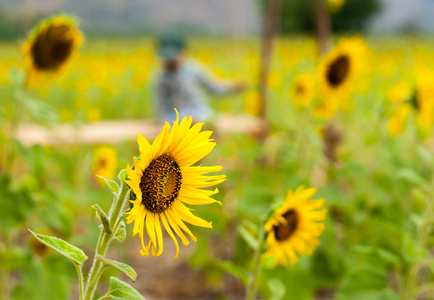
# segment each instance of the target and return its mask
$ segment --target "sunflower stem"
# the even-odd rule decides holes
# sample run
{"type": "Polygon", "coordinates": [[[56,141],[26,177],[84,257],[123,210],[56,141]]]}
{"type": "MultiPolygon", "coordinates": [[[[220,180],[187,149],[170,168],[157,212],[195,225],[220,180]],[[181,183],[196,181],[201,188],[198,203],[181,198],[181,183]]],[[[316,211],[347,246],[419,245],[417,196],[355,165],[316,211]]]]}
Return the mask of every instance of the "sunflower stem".
{"type": "Polygon", "coordinates": [[[8,231],[4,231],[2,236],[4,249],[3,250],[2,260],[2,264],[0,280],[0,300],[4,300],[8,299],[8,292],[9,270],[9,265],[8,267],[9,257],[10,237],[8,231]]]}
{"type": "Polygon", "coordinates": [[[84,293],[83,289],[84,289],[83,281],[83,277],[81,265],[75,265],[78,274],[79,282],[79,299],[82,300],[84,299],[84,293]]]}
{"type": "MultiPolygon", "coordinates": [[[[426,209],[423,215],[422,221],[417,235],[415,248],[418,250],[424,248],[430,233],[429,228],[430,224],[432,223],[434,210],[434,204],[431,198],[432,194],[427,197],[429,197],[426,209]]],[[[410,300],[414,298],[415,287],[417,279],[418,272],[421,264],[421,262],[416,262],[411,266],[407,277],[405,281],[402,294],[403,296],[402,300],[410,300]]]]}
{"type": "Polygon", "coordinates": [[[249,275],[248,286],[247,284],[246,291],[246,300],[251,300],[255,299],[256,295],[257,287],[257,283],[261,270],[261,251],[265,236],[264,229],[264,221],[262,221],[260,225],[258,240],[258,245],[256,249],[255,250],[251,271],[249,275]]]}
{"type": "Polygon", "coordinates": [[[104,264],[96,258],[97,254],[104,256],[107,251],[111,241],[115,235],[121,223],[120,220],[122,217],[122,208],[123,206],[129,191],[128,185],[122,181],[122,186],[121,190],[115,198],[112,204],[109,215],[109,220],[111,227],[113,230],[111,234],[109,234],[103,229],[101,230],[96,249],[94,258],[93,263],[88,275],[86,284],[84,300],[91,300],[98,285],[98,282],[102,274],[104,268],[104,264]]]}

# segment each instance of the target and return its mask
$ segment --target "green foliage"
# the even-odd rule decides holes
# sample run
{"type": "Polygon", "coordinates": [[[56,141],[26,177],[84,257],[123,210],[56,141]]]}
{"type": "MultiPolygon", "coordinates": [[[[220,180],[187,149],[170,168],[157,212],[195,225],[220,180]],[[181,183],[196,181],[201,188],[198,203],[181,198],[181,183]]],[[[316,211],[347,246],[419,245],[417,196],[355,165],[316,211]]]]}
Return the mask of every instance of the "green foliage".
{"type": "Polygon", "coordinates": [[[118,184],[115,181],[107,179],[102,176],[98,176],[98,177],[103,179],[107,184],[111,192],[115,195],[117,195],[120,189],[118,184]]]}
{"type": "Polygon", "coordinates": [[[101,221],[104,229],[106,233],[110,234],[112,233],[112,229],[110,225],[110,223],[106,214],[99,206],[99,205],[96,204],[92,206],[96,211],[97,216],[101,221]]]}
{"type": "Polygon", "coordinates": [[[271,295],[270,299],[275,300],[285,299],[284,298],[284,297],[286,293],[286,286],[280,280],[276,278],[273,278],[268,281],[268,285],[271,293],[271,295]]]}
{"type": "Polygon", "coordinates": [[[373,16],[381,11],[382,7],[382,2],[378,0],[346,0],[341,10],[340,10],[335,14],[332,15],[332,22],[333,32],[355,32],[364,30],[373,16]]]}
{"type": "Polygon", "coordinates": [[[12,16],[11,17],[10,12],[6,11],[1,5],[0,8],[0,39],[14,39],[20,35],[22,35],[24,31],[22,25],[22,23],[12,16]]]}
{"type": "Polygon", "coordinates": [[[375,299],[390,300],[396,300],[400,299],[398,295],[392,291],[386,289],[387,285],[387,275],[385,270],[377,268],[376,266],[368,265],[361,265],[356,267],[347,275],[345,280],[342,281],[338,290],[337,299],[342,300],[348,300],[352,299],[361,300],[375,299]]]}
{"type": "MultiPolygon", "coordinates": [[[[345,3],[339,12],[331,15],[333,32],[356,32],[364,30],[372,17],[381,10],[380,0],[346,0],[345,3]]],[[[313,6],[315,2],[314,0],[296,0],[294,1],[282,1],[281,12],[281,17],[280,32],[284,34],[301,32],[310,33],[314,33],[316,29],[315,22],[313,18],[313,6]]]]}
{"type": "Polygon", "coordinates": [[[39,241],[45,245],[56,251],[65,257],[69,260],[75,265],[82,265],[88,258],[84,252],[80,249],[58,238],[45,235],[41,234],[35,233],[29,229],[29,230],[35,237],[39,241]]]}
{"type": "Polygon", "coordinates": [[[102,256],[98,254],[96,257],[98,260],[102,261],[105,265],[110,266],[122,272],[126,275],[134,282],[137,278],[137,274],[133,268],[128,265],[124,263],[109,259],[102,256]]]}
{"type": "Polygon", "coordinates": [[[125,240],[126,236],[126,226],[124,221],[121,221],[121,222],[115,234],[114,239],[115,239],[122,243],[125,240]]]}
{"type": "Polygon", "coordinates": [[[36,258],[29,253],[25,258],[24,264],[20,268],[22,278],[19,283],[12,288],[11,299],[43,299],[62,300],[70,298],[71,285],[76,281],[76,275],[75,271],[65,259],[57,255],[52,255],[43,259],[36,258]]]}
{"type": "Polygon", "coordinates": [[[107,293],[107,294],[100,298],[99,300],[105,299],[120,300],[144,300],[144,298],[133,288],[129,285],[114,277],[110,277],[110,289],[107,293]]]}
{"type": "Polygon", "coordinates": [[[36,209],[36,202],[32,194],[31,189],[34,188],[32,181],[26,181],[15,187],[8,174],[0,174],[0,226],[0,230],[5,232],[22,225],[27,218],[36,209]]]}
{"type": "Polygon", "coordinates": [[[231,274],[240,280],[245,284],[247,284],[248,280],[248,276],[245,270],[231,261],[216,261],[215,264],[223,270],[231,274]]]}

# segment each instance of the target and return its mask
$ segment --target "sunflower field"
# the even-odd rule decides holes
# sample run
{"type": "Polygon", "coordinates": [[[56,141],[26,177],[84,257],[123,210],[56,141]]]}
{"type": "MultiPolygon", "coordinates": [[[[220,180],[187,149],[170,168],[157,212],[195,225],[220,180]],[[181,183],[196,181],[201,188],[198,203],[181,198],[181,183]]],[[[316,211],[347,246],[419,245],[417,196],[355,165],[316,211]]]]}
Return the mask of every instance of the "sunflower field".
{"type": "Polygon", "coordinates": [[[156,53],[154,37],[116,38],[86,38],[74,20],[65,16],[56,16],[40,23],[20,42],[0,42],[0,299],[198,299],[393,300],[434,299],[434,140],[432,136],[434,121],[434,41],[425,36],[335,36],[327,53],[319,56],[316,38],[296,35],[276,37],[267,79],[268,95],[266,103],[258,91],[258,80],[261,67],[261,42],[259,37],[190,37],[188,54],[212,70],[219,80],[246,82],[246,92],[230,95],[210,96],[209,103],[216,112],[240,120],[228,130],[220,130],[220,117],[204,124],[186,117],[159,124],[155,99],[155,83],[161,62],[156,53]],[[120,126],[131,120],[147,120],[159,129],[155,135],[146,135],[146,123],[136,131],[137,139],[103,140],[105,121],[120,126]],[[45,134],[44,139],[29,140],[17,134],[36,127],[45,134]],[[86,128],[97,125],[100,131],[94,132],[95,141],[82,140],[86,128]],[[61,143],[56,141],[55,132],[67,129],[61,143]],[[246,118],[254,123],[251,127],[242,125],[246,118]]]}

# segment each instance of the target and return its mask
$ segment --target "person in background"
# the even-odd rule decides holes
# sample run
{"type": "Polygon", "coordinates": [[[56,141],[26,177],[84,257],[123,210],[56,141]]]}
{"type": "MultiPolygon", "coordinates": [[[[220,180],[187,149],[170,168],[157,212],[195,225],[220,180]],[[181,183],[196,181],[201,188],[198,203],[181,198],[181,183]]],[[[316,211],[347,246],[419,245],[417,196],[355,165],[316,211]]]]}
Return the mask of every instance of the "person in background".
{"type": "Polygon", "coordinates": [[[185,39],[181,34],[167,33],[160,36],[158,40],[158,54],[162,59],[162,70],[157,79],[157,103],[159,115],[161,121],[172,121],[176,119],[175,107],[178,111],[181,119],[186,116],[191,115],[194,122],[202,122],[212,120],[216,113],[209,106],[204,90],[205,89],[214,94],[219,94],[242,93],[246,88],[246,84],[240,82],[232,83],[216,80],[213,74],[201,63],[187,55],[187,44],[185,39]]]}

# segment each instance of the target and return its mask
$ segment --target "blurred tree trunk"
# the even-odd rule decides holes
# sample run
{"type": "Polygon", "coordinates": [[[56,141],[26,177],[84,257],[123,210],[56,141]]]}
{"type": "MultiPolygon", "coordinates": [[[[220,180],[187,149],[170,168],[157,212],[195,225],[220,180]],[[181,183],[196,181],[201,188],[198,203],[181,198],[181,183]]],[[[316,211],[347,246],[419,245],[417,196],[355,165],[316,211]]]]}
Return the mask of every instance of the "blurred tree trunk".
{"type": "Polygon", "coordinates": [[[323,56],[328,52],[330,48],[332,32],[330,15],[327,9],[324,4],[324,2],[320,0],[316,0],[313,7],[313,10],[316,27],[316,33],[318,49],[320,55],[323,56]]]}
{"type": "Polygon", "coordinates": [[[259,91],[261,104],[260,111],[260,116],[263,120],[264,126],[263,131],[260,135],[260,139],[263,140],[268,133],[267,110],[268,95],[267,94],[268,82],[268,78],[272,54],[273,48],[273,42],[277,32],[279,24],[280,12],[280,8],[281,0],[268,0],[266,13],[263,24],[263,33],[261,57],[260,67],[259,82],[259,91]]]}

